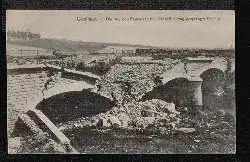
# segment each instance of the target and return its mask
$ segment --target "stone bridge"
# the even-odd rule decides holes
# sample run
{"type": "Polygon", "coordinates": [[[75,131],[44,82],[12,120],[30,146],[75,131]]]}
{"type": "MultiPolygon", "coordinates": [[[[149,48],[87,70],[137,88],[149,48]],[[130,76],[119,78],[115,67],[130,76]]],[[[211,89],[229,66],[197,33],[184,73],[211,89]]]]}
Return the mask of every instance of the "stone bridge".
{"type": "Polygon", "coordinates": [[[173,101],[176,105],[181,106],[189,106],[201,108],[213,108],[217,106],[215,100],[224,94],[225,90],[232,85],[234,85],[235,64],[234,59],[218,58],[186,58],[171,69],[167,71],[161,75],[161,83],[146,94],[141,98],[144,100],[155,98],[159,98],[168,101],[173,101]]]}
{"type": "MultiPolygon", "coordinates": [[[[57,142],[58,140],[64,145],[69,145],[68,148],[72,153],[77,151],[70,145],[69,141],[65,135],[55,126],[55,122],[50,118],[50,114],[60,115],[55,112],[61,112],[61,116],[62,115],[80,114],[82,110],[77,109],[73,111],[68,106],[66,110],[64,107],[65,106],[59,107],[55,111],[55,107],[52,107],[52,112],[46,110],[48,109],[42,110],[37,109],[37,107],[51,101],[56,99],[61,96],[65,96],[68,93],[72,94],[76,96],[81,96],[86,93],[86,96],[93,96],[101,101],[104,100],[109,104],[102,104],[103,107],[108,107],[112,100],[104,95],[100,93],[96,94],[95,89],[95,84],[96,80],[100,80],[100,76],[87,72],[82,72],[64,68],[59,67],[51,65],[43,65],[39,64],[35,65],[15,65],[13,66],[10,64],[7,71],[8,75],[7,79],[8,85],[8,96],[7,100],[8,108],[8,137],[15,136],[12,131],[17,132],[17,130],[21,120],[25,125],[28,129],[33,130],[31,125],[29,129],[30,121],[38,127],[34,121],[27,119],[33,118],[37,121],[42,122],[46,127],[42,127],[40,128],[50,132],[57,142]],[[17,126],[14,124],[18,121],[17,126]],[[47,83],[49,79],[51,82],[47,83]]],[[[80,101],[82,102],[89,103],[89,99],[88,101],[80,101]]],[[[66,105],[63,102],[62,105],[66,105]]]]}
{"type": "MultiPolygon", "coordinates": [[[[8,97],[7,96],[8,112],[8,135],[13,131],[14,124],[18,117],[18,115],[28,111],[28,110],[33,109],[42,101],[50,98],[57,95],[62,94],[69,92],[83,92],[84,89],[90,89],[93,91],[95,88],[95,82],[101,78],[99,76],[88,72],[82,72],[69,69],[64,69],[64,76],[56,75],[61,73],[61,68],[56,66],[50,65],[16,65],[12,66],[10,63],[7,70],[8,75],[7,76],[8,87],[7,91],[8,97]],[[49,88],[44,90],[45,84],[50,77],[48,75],[56,76],[54,80],[48,87],[49,88]]],[[[102,96],[107,97],[103,94],[96,94],[102,96]]],[[[108,100],[112,100],[109,97],[108,100]]]]}

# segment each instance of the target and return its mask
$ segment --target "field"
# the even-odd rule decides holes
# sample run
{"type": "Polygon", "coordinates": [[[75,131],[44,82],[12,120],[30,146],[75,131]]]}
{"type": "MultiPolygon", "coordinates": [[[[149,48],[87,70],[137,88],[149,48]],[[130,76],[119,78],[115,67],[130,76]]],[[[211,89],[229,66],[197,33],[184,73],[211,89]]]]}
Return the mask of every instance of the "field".
{"type": "Polygon", "coordinates": [[[81,51],[86,51],[90,53],[98,51],[110,46],[111,47],[124,47],[124,46],[128,48],[130,47],[147,48],[151,48],[153,47],[138,45],[123,44],[115,43],[104,43],[90,42],[74,41],[63,39],[52,39],[42,38],[44,39],[32,40],[19,41],[17,40],[8,40],[7,43],[9,43],[24,46],[31,46],[35,48],[51,49],[51,48],[55,49],[59,49],[62,51],[68,52],[81,51]]]}
{"type": "Polygon", "coordinates": [[[36,56],[37,54],[37,50],[40,57],[41,55],[45,56],[48,55],[52,55],[52,54],[49,50],[49,49],[40,48],[32,46],[20,45],[8,43],[6,45],[6,52],[7,52],[6,54],[10,56],[36,56]]]}

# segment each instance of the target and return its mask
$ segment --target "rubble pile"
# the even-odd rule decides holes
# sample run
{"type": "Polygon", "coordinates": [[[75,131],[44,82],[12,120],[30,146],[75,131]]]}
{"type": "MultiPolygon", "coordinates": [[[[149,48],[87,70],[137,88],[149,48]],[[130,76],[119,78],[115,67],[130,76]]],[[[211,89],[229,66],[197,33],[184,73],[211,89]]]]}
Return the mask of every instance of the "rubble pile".
{"type": "Polygon", "coordinates": [[[30,118],[26,113],[19,115],[18,121],[16,123],[14,132],[12,134],[13,138],[12,136],[9,140],[10,140],[8,147],[10,153],[17,153],[21,152],[21,153],[25,152],[30,153],[30,152],[35,153],[41,152],[46,153],[52,153],[50,152],[57,153],[64,153],[66,152],[62,145],[53,140],[51,135],[39,128],[39,127],[35,122],[34,120],[30,118]]]}
{"type": "Polygon", "coordinates": [[[124,97],[122,92],[121,83],[129,83],[132,85],[131,94],[137,99],[139,99],[144,94],[149,91],[153,89],[152,88],[156,86],[154,82],[154,77],[160,75],[165,71],[172,68],[172,66],[179,60],[170,60],[165,63],[165,65],[153,64],[135,64],[131,65],[121,64],[117,64],[113,66],[112,67],[107,74],[104,75],[99,83],[101,87],[100,91],[104,92],[109,95],[113,92],[114,93],[117,100],[119,101],[123,100],[124,97]]]}
{"type": "Polygon", "coordinates": [[[94,129],[106,130],[115,129],[120,129],[140,131],[146,133],[153,133],[165,135],[178,131],[190,133],[194,132],[196,130],[193,128],[183,128],[179,127],[181,123],[181,119],[180,112],[176,111],[174,103],[168,103],[162,100],[158,99],[154,99],[143,102],[131,102],[119,107],[114,107],[110,110],[104,113],[101,113],[95,116],[91,117],[82,118],[76,121],[71,121],[65,124],[60,125],[60,129],[66,131],[73,129],[77,129],[87,127],[94,129]]]}
{"type": "Polygon", "coordinates": [[[30,136],[22,137],[20,143],[21,143],[19,149],[16,151],[19,152],[26,153],[24,152],[31,153],[42,153],[40,152],[47,153],[64,153],[66,152],[64,147],[49,137],[48,133],[44,132],[41,133],[35,136],[30,136]]]}

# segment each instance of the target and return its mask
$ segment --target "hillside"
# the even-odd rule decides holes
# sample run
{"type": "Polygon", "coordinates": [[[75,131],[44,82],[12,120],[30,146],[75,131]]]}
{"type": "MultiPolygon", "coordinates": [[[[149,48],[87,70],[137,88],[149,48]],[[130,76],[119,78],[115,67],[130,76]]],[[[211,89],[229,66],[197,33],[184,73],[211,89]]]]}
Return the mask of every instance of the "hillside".
{"type": "MultiPolygon", "coordinates": [[[[7,43],[16,44],[14,45],[31,46],[37,48],[50,49],[52,48],[67,52],[78,51],[82,51],[95,52],[99,50],[103,49],[109,46],[121,46],[147,48],[147,46],[135,45],[124,44],[114,43],[102,43],[90,42],[74,41],[63,39],[50,39],[44,38],[46,39],[28,40],[23,41],[19,40],[7,40],[7,43]]],[[[153,47],[148,47],[151,48],[153,47]]]]}
{"type": "Polygon", "coordinates": [[[52,55],[52,53],[47,49],[35,47],[32,46],[18,45],[10,43],[7,43],[6,46],[6,54],[12,56],[33,56],[37,55],[37,52],[35,51],[39,51],[39,55],[52,55]]]}

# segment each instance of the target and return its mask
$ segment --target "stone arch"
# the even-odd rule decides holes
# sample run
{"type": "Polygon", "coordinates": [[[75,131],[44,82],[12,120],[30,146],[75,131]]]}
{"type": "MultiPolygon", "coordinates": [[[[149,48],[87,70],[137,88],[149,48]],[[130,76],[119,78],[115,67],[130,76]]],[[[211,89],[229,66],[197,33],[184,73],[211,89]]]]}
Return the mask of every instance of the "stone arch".
{"type": "Polygon", "coordinates": [[[170,94],[166,96],[166,101],[171,102],[172,99],[174,103],[179,106],[187,106],[191,104],[190,99],[191,96],[189,90],[189,81],[188,79],[183,77],[184,78],[176,78],[169,81],[164,85],[163,86],[164,94],[170,94]]]}
{"type": "Polygon", "coordinates": [[[188,89],[189,82],[187,78],[185,77],[179,77],[175,78],[171,78],[171,80],[170,80],[163,85],[158,87],[153,88],[153,90],[147,93],[143,96],[141,100],[143,101],[151,99],[161,99],[167,102],[171,102],[173,101],[176,105],[181,106],[189,106],[187,105],[191,104],[190,99],[191,96],[189,92],[189,87],[188,89]]]}
{"type": "Polygon", "coordinates": [[[92,92],[88,90],[83,90],[85,91],[71,91],[65,92],[48,97],[48,98],[44,99],[37,104],[35,108],[42,111],[53,123],[58,124],[62,122],[66,122],[72,120],[82,117],[91,116],[104,112],[108,111],[110,109],[114,106],[114,102],[113,102],[109,99],[96,93],[92,92]]]}
{"type": "Polygon", "coordinates": [[[207,69],[200,74],[200,76],[203,80],[206,79],[210,79],[208,78],[213,79],[224,79],[225,75],[224,71],[220,70],[222,69],[214,68],[210,68],[208,69],[207,69]]]}
{"type": "Polygon", "coordinates": [[[207,109],[215,109],[219,107],[220,106],[219,103],[223,96],[224,92],[224,83],[225,75],[224,71],[221,70],[223,69],[215,68],[209,68],[200,75],[203,81],[201,86],[202,94],[202,99],[203,107],[207,109]]]}
{"type": "Polygon", "coordinates": [[[219,70],[223,73],[225,73],[228,68],[228,63],[226,59],[222,58],[218,58],[216,59],[209,64],[209,66],[206,66],[202,69],[201,69],[197,75],[198,76],[200,76],[205,72],[211,69],[211,70],[215,69],[219,70]]]}

